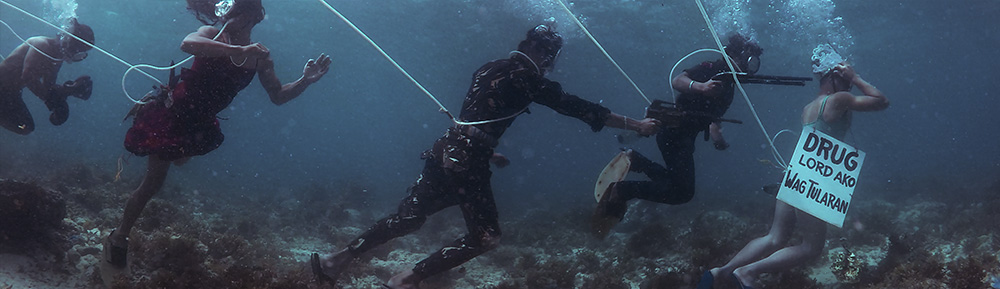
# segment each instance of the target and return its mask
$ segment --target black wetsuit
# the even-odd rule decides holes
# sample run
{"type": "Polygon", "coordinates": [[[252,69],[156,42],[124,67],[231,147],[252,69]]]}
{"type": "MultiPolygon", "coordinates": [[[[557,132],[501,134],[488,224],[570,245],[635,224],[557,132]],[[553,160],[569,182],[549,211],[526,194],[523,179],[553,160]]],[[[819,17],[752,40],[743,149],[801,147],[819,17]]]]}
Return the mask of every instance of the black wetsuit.
{"type": "MultiPolygon", "coordinates": [[[[695,193],[695,168],[693,155],[695,150],[695,143],[698,133],[704,131],[707,135],[709,126],[715,118],[721,118],[733,101],[734,87],[733,82],[724,82],[720,96],[714,98],[691,93],[681,93],[676,100],[676,107],[683,111],[706,115],[705,117],[691,117],[684,119],[678,127],[664,128],[656,137],[657,144],[664,160],[666,168],[657,164],[633,151],[631,170],[641,172],[647,175],[652,181],[625,181],[616,183],[616,189],[620,197],[627,201],[636,198],[666,204],[682,204],[691,200],[695,193]]],[[[707,82],[717,73],[730,71],[722,59],[712,62],[705,62],[685,70],[691,79],[700,82],[707,82]]]]}
{"type": "MultiPolygon", "coordinates": [[[[460,205],[469,232],[420,262],[412,269],[418,276],[427,277],[457,266],[495,247],[501,233],[490,181],[491,174],[489,162],[499,139],[515,118],[472,126],[453,126],[420,157],[426,161],[424,169],[399,206],[398,212],[379,221],[351,243],[347,249],[355,256],[397,237],[403,236],[420,228],[428,216],[448,207],[460,205]]],[[[522,56],[518,55],[511,58],[490,62],[475,72],[459,118],[466,122],[500,119],[527,111],[528,105],[534,102],[547,106],[562,114],[583,120],[595,131],[602,129],[610,110],[600,105],[563,92],[559,83],[546,79],[522,56]]]]}

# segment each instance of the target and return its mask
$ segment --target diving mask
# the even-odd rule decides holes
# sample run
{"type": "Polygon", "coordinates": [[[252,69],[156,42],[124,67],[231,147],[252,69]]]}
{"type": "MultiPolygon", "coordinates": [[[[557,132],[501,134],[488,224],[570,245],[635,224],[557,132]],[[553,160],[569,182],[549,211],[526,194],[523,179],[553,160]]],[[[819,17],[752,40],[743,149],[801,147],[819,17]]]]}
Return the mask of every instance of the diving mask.
{"type": "Polygon", "coordinates": [[[215,15],[218,17],[222,17],[229,13],[232,8],[234,4],[234,0],[222,0],[215,4],[215,15]]]}
{"type": "Polygon", "coordinates": [[[759,71],[760,65],[760,57],[758,56],[749,56],[746,61],[746,70],[745,72],[752,75],[759,71]]]}
{"type": "MultiPolygon", "coordinates": [[[[742,62],[737,62],[737,59],[732,59],[734,58],[728,55],[727,54],[727,58],[729,58],[734,62],[734,66],[739,70],[738,72],[744,73],[752,75],[758,72],[761,64],[759,55],[747,55],[744,60],[742,56],[740,60],[742,62]]],[[[738,51],[738,55],[743,56],[747,54],[746,49],[738,51]]],[[[723,46],[723,51],[729,51],[730,46],[723,46]]]]}
{"type": "Polygon", "coordinates": [[[71,52],[69,49],[74,38],[64,33],[59,34],[60,42],[60,49],[64,57],[63,60],[69,62],[78,62],[84,60],[89,54],[85,51],[81,51],[71,52]]]}

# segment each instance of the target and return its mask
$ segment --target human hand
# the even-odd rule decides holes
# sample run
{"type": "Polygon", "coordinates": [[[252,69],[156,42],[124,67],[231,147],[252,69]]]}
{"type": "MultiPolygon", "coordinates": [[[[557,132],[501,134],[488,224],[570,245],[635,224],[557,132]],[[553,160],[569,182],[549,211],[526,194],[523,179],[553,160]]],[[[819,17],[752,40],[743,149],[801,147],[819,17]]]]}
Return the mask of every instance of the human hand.
{"type": "Polygon", "coordinates": [[[714,147],[718,150],[724,150],[730,146],[726,141],[722,133],[722,128],[720,124],[714,122],[709,125],[709,135],[713,142],[714,147]]]}
{"type": "Polygon", "coordinates": [[[857,74],[853,68],[849,63],[845,62],[841,62],[841,63],[834,67],[833,69],[836,74],[844,79],[853,81],[857,76],[857,74]]]}
{"type": "Polygon", "coordinates": [[[643,136],[648,136],[653,135],[659,132],[661,124],[659,120],[652,118],[646,118],[639,121],[639,124],[637,128],[638,133],[643,136]]]}
{"type": "Polygon", "coordinates": [[[490,157],[490,162],[497,166],[499,168],[503,168],[510,164],[510,160],[503,155],[499,153],[495,153],[490,157]]]}
{"type": "Polygon", "coordinates": [[[328,55],[321,53],[317,59],[310,59],[305,65],[303,69],[303,77],[307,82],[312,83],[317,81],[324,75],[328,72],[330,65],[332,61],[328,55]]]}
{"type": "Polygon", "coordinates": [[[701,94],[706,95],[712,95],[718,92],[720,87],[722,86],[723,82],[718,80],[711,80],[707,82],[695,82],[692,86],[693,90],[701,94]]]}
{"type": "Polygon", "coordinates": [[[69,96],[73,96],[79,98],[83,100],[88,100],[91,94],[93,85],[90,76],[86,75],[83,75],[72,81],[67,81],[62,85],[66,89],[69,96]]]}

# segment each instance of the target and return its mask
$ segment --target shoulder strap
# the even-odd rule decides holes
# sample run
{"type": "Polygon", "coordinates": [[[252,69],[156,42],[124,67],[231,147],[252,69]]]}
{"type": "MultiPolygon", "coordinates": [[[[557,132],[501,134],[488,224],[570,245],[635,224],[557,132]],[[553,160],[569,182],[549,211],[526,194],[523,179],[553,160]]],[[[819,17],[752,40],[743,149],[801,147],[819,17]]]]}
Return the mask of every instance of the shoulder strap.
{"type": "Polygon", "coordinates": [[[828,99],[832,94],[830,94],[825,97],[824,98],[821,104],[821,107],[820,107],[818,119],[822,119],[826,104],[828,99]]]}

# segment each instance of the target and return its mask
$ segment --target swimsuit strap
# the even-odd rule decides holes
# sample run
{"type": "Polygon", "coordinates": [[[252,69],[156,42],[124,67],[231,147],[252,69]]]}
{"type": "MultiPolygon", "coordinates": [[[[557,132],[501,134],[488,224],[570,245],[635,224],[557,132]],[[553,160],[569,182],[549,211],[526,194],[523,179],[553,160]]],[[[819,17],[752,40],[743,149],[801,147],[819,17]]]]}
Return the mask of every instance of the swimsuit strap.
{"type": "Polygon", "coordinates": [[[826,103],[828,99],[831,95],[826,95],[822,101],[821,104],[818,114],[816,119],[811,122],[806,124],[805,126],[812,126],[818,123],[825,123],[825,120],[823,120],[823,115],[825,108],[826,103]]]}
{"type": "Polygon", "coordinates": [[[825,96],[821,104],[821,106],[819,111],[819,115],[818,119],[820,119],[824,116],[823,115],[827,101],[832,94],[827,94],[829,95],[825,96]]]}

